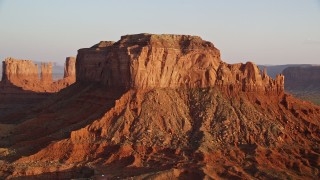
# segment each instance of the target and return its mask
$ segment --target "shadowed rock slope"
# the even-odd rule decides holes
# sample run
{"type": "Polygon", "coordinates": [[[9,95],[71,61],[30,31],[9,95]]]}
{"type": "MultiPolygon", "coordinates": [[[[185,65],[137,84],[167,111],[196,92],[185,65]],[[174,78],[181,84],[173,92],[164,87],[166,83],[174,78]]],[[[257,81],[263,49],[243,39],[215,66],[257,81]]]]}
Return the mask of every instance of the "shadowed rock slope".
{"type": "MultiPolygon", "coordinates": [[[[81,88],[95,84],[93,89],[87,89],[86,93],[97,91],[104,97],[113,94],[109,91],[124,92],[119,98],[109,99],[101,104],[111,103],[104,113],[76,127],[64,137],[60,137],[53,141],[47,139],[41,148],[31,151],[23,157],[12,155],[2,161],[2,172],[8,178],[52,178],[56,179],[90,177],[124,178],[151,179],[166,179],[170,178],[193,179],[205,178],[214,179],[245,179],[256,178],[260,179],[279,178],[315,179],[319,178],[320,154],[319,146],[320,138],[320,107],[307,102],[298,100],[284,93],[284,78],[281,74],[274,80],[252,63],[230,65],[221,61],[219,51],[211,43],[194,36],[137,34],[124,36],[117,43],[104,41],[90,48],[79,50],[76,67],[77,83],[63,91],[77,94],[81,88]]],[[[60,92],[56,102],[52,104],[57,114],[64,112],[68,116],[64,121],[75,116],[74,122],[84,122],[85,118],[78,116],[76,108],[68,106],[60,108],[53,104],[65,102],[60,92]]],[[[49,133],[36,138],[21,139],[22,130],[13,136],[17,143],[8,144],[8,149],[22,149],[23,143],[34,144],[37,138],[46,137],[49,133]]],[[[100,102],[99,98],[86,97],[77,108],[84,106],[89,102],[100,102]]],[[[20,128],[36,126],[31,124],[20,128]]],[[[41,122],[51,122],[49,118],[41,122]]],[[[35,137],[42,132],[29,136],[35,137]]],[[[86,111],[86,107],[80,111],[86,111]]]]}

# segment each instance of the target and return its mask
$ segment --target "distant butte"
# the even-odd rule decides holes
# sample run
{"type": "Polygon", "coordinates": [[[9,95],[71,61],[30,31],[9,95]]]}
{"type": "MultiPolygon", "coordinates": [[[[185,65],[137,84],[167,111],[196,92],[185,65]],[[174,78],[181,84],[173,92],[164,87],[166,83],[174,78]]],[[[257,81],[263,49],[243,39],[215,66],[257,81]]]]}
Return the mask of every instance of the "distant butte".
{"type": "Polygon", "coordinates": [[[30,60],[22,60],[11,58],[6,58],[3,62],[2,70],[3,74],[1,84],[7,84],[9,83],[22,88],[25,90],[28,90],[36,92],[57,92],[71,84],[75,83],[75,58],[71,57],[66,58],[65,70],[65,74],[63,79],[55,81],[53,81],[52,76],[52,63],[41,63],[40,76],[39,75],[39,69],[37,64],[35,64],[30,60]]]}

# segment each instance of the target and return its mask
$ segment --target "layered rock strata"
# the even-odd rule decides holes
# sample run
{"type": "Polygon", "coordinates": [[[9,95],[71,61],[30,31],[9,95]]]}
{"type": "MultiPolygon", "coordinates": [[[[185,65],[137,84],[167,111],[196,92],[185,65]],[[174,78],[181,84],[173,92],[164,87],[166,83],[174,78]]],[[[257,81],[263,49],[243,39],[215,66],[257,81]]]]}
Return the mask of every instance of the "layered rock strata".
{"type": "Polygon", "coordinates": [[[76,72],[75,64],[76,62],[76,58],[74,57],[67,57],[65,62],[64,73],[64,78],[71,77],[71,78],[75,78],[76,72]]]}
{"type": "Polygon", "coordinates": [[[41,81],[44,83],[52,83],[53,79],[52,81],[52,63],[48,62],[50,63],[41,63],[41,81]]]}
{"type": "Polygon", "coordinates": [[[205,41],[196,36],[180,35],[166,35],[139,34],[133,35],[122,36],[118,43],[103,41],[90,48],[79,49],[77,59],[77,81],[94,82],[99,82],[110,87],[117,87],[129,89],[133,88],[137,89],[160,88],[168,87],[173,88],[183,87],[190,88],[200,88],[217,86],[222,87],[231,92],[240,90],[243,91],[251,91],[272,92],[281,93],[284,89],[284,78],[281,74],[274,80],[265,74],[262,74],[256,65],[252,63],[230,65],[221,61],[220,52],[211,42],[205,41]]]}
{"type": "Polygon", "coordinates": [[[75,59],[67,58],[66,69],[65,73],[65,78],[53,82],[52,75],[52,63],[41,63],[40,79],[39,80],[38,65],[33,63],[31,60],[20,60],[12,58],[7,58],[3,63],[3,74],[1,84],[2,90],[5,86],[3,84],[16,86],[24,90],[36,92],[50,92],[48,93],[56,92],[74,83],[75,81],[75,59]]]}
{"type": "Polygon", "coordinates": [[[319,65],[317,66],[307,66],[289,67],[283,70],[283,73],[286,77],[285,86],[286,91],[301,99],[308,100],[313,102],[316,104],[320,105],[320,67],[319,65]]]}
{"type": "Polygon", "coordinates": [[[302,66],[298,67],[289,67],[283,70],[283,74],[285,75],[286,79],[286,80],[285,84],[288,89],[301,89],[306,88],[311,86],[311,88],[316,88],[320,89],[320,66],[307,66],[305,67],[302,66]]]}
{"type": "Polygon", "coordinates": [[[38,70],[38,65],[33,63],[31,60],[19,60],[19,61],[13,58],[8,58],[3,61],[3,70],[2,81],[5,82],[9,82],[18,83],[18,84],[24,81],[32,81],[36,82],[39,81],[38,70]]]}
{"type": "Polygon", "coordinates": [[[268,76],[265,70],[261,72],[253,62],[231,65],[221,61],[219,52],[212,44],[194,36],[160,35],[140,34],[124,36],[117,42],[103,41],[90,48],[79,50],[76,66],[77,83],[63,91],[46,103],[45,110],[36,111],[35,115],[17,126],[14,135],[10,136],[10,145],[7,153],[11,160],[0,165],[7,178],[62,179],[82,178],[139,179],[317,179],[319,175],[320,155],[319,149],[320,139],[320,107],[283,93],[284,77],[280,75],[274,80],[268,76]],[[127,91],[121,92],[118,88],[127,91]],[[11,149],[16,150],[10,154],[11,149]]]}

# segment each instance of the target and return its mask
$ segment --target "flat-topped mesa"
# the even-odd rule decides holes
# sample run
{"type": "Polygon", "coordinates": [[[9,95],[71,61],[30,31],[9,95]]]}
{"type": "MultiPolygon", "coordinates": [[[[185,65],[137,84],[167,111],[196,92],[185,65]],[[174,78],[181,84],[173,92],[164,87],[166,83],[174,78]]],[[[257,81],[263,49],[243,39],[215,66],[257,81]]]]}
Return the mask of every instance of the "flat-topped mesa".
{"type": "Polygon", "coordinates": [[[64,78],[73,78],[75,79],[76,74],[76,70],[75,66],[76,62],[76,58],[74,57],[67,57],[65,62],[64,71],[64,78]]]}
{"type": "Polygon", "coordinates": [[[130,35],[122,36],[120,40],[119,41],[115,43],[115,46],[127,48],[126,47],[138,46],[142,46],[142,47],[146,46],[153,47],[170,49],[174,49],[186,51],[198,50],[203,49],[201,50],[209,49],[213,50],[217,50],[211,42],[206,41],[202,40],[199,36],[183,35],[161,34],[162,35],[152,34],[138,34],[134,35],[130,35]]]}
{"type": "Polygon", "coordinates": [[[100,42],[91,47],[92,48],[103,48],[111,46],[116,42],[112,41],[100,41],[100,42]]]}
{"type": "Polygon", "coordinates": [[[122,36],[120,40],[114,44],[110,43],[105,48],[97,48],[97,46],[85,49],[80,49],[78,52],[76,67],[77,81],[96,82],[101,82],[106,85],[113,87],[138,88],[167,87],[196,87],[213,86],[215,81],[214,75],[220,63],[220,51],[214,47],[212,43],[205,41],[200,38],[195,36],[179,35],[161,35],[139,34],[135,35],[122,36]]]}
{"type": "Polygon", "coordinates": [[[41,81],[44,83],[52,83],[53,79],[52,78],[52,63],[50,62],[48,63],[41,63],[41,81]]]}
{"type": "Polygon", "coordinates": [[[183,87],[191,88],[220,86],[229,91],[270,91],[283,92],[283,77],[279,76],[277,80],[273,80],[265,73],[261,74],[257,66],[252,63],[230,65],[221,61],[220,56],[220,51],[210,42],[202,40],[199,36],[179,35],[165,35],[143,34],[122,36],[118,42],[114,42],[102,41],[90,48],[80,49],[77,56],[76,71],[77,81],[84,82],[99,82],[110,87],[117,88],[161,88],[168,87],[172,88],[183,87]]]}
{"type": "Polygon", "coordinates": [[[311,89],[319,89],[320,87],[320,66],[303,66],[299,67],[287,67],[287,68],[283,70],[283,73],[286,78],[286,82],[285,83],[286,87],[288,90],[293,89],[301,89],[301,90],[306,88],[311,89]]]}
{"type": "Polygon", "coordinates": [[[38,65],[33,63],[31,60],[19,60],[12,58],[6,58],[3,62],[3,69],[2,82],[10,82],[18,85],[25,82],[26,81],[35,81],[35,82],[39,81],[38,70],[38,65]]]}
{"type": "Polygon", "coordinates": [[[12,58],[7,58],[3,63],[3,73],[2,80],[0,84],[6,86],[10,87],[12,85],[20,87],[25,90],[28,90],[36,92],[43,92],[50,93],[57,92],[66,87],[74,83],[75,81],[75,58],[67,58],[66,67],[65,66],[67,77],[53,82],[52,73],[52,63],[41,63],[41,72],[39,80],[38,65],[33,63],[31,60],[20,60],[12,58]]]}

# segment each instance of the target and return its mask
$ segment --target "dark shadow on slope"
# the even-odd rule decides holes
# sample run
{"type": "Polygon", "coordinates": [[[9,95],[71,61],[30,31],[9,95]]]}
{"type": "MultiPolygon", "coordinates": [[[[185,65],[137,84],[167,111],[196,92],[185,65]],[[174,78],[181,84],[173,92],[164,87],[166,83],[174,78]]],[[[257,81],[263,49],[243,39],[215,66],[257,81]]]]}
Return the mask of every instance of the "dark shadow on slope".
{"type": "Polygon", "coordinates": [[[0,141],[0,147],[11,148],[16,153],[6,157],[6,160],[13,161],[23,156],[28,156],[37,152],[52,142],[61,140],[70,137],[71,131],[77,130],[86,126],[87,125],[100,118],[115,105],[115,100],[119,99],[123,92],[123,90],[117,89],[110,89],[99,84],[87,83],[89,84],[80,83],[76,83],[51,96],[46,100],[41,102],[38,106],[27,112],[28,116],[20,123],[16,127],[12,135],[4,140],[0,141]]]}
{"type": "Polygon", "coordinates": [[[204,172],[197,169],[189,169],[191,170],[186,170],[179,175],[178,179],[182,179],[180,180],[187,179],[204,179],[205,175],[204,172]]]}
{"type": "Polygon", "coordinates": [[[40,179],[38,180],[47,179],[51,179],[62,180],[82,178],[90,178],[94,176],[95,171],[92,169],[88,167],[80,167],[76,168],[73,168],[68,170],[45,173],[37,175],[29,176],[23,176],[11,178],[11,179],[16,180],[35,180],[40,179]]]}
{"type": "MultiPolygon", "coordinates": [[[[157,176],[159,172],[169,170],[173,168],[172,166],[160,166],[156,168],[138,167],[119,167],[107,166],[105,167],[106,171],[102,172],[92,168],[85,166],[79,167],[68,169],[68,170],[52,172],[44,173],[38,175],[26,176],[21,176],[12,178],[10,179],[17,180],[34,180],[51,179],[60,180],[79,179],[83,178],[88,179],[97,179],[101,180],[110,179],[122,179],[131,178],[135,179],[135,178],[139,179],[139,176],[143,177],[147,179],[152,179],[157,176]]],[[[189,176],[192,177],[204,177],[203,173],[193,170],[184,172],[179,179],[184,179],[189,176]]]]}
{"type": "Polygon", "coordinates": [[[24,90],[23,88],[16,86],[13,84],[9,82],[0,82],[0,123],[11,124],[15,124],[22,121],[27,118],[30,111],[31,110],[37,106],[46,99],[50,97],[53,94],[47,93],[39,93],[27,90],[24,90]]]}
{"type": "Polygon", "coordinates": [[[119,165],[119,163],[124,160],[119,160],[114,166],[114,163],[106,166],[105,166],[102,171],[95,170],[95,174],[92,179],[102,179],[107,177],[107,179],[156,179],[157,175],[161,174],[162,171],[166,171],[171,169],[175,166],[173,165],[157,165],[152,164],[152,166],[148,167],[130,167],[123,165],[124,166],[119,165]]]}
{"type": "Polygon", "coordinates": [[[209,92],[207,88],[197,88],[195,89],[191,89],[189,93],[189,99],[190,105],[189,103],[190,115],[193,121],[192,128],[192,129],[189,136],[191,145],[193,149],[198,149],[200,146],[200,142],[204,136],[204,134],[200,129],[204,121],[204,117],[203,115],[205,108],[205,103],[204,96],[205,92],[209,92]]]}

